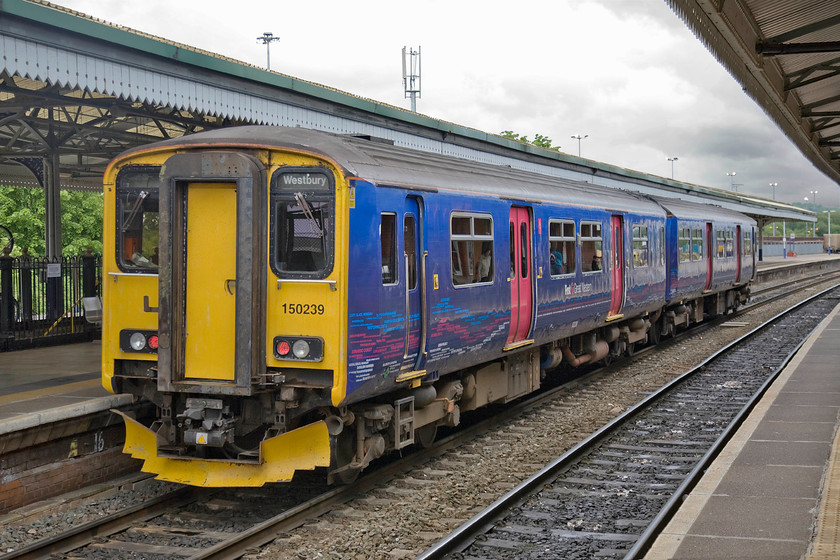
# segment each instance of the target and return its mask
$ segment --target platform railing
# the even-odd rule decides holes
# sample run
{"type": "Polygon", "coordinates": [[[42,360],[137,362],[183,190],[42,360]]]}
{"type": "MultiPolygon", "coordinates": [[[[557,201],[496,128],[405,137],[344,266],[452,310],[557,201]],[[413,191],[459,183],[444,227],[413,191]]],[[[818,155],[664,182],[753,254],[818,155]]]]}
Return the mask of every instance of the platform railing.
{"type": "Polygon", "coordinates": [[[0,256],[0,351],[14,350],[32,347],[91,340],[100,335],[99,326],[85,321],[81,299],[84,297],[100,296],[101,292],[101,256],[88,252],[84,255],[52,259],[32,257],[25,253],[18,257],[0,256]]]}

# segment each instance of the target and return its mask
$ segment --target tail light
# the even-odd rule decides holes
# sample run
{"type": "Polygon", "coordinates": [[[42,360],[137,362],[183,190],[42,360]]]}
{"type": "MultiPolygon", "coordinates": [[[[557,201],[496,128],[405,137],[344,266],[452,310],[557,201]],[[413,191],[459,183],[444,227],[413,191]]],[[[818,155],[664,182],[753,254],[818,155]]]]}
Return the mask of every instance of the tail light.
{"type": "Polygon", "coordinates": [[[324,353],[324,344],[323,339],[316,337],[299,337],[279,336],[274,338],[274,357],[279,360],[290,360],[316,362],[322,361],[324,353]]]}
{"type": "Polygon", "coordinates": [[[120,331],[119,340],[120,351],[131,353],[156,353],[158,349],[159,339],[157,331],[129,329],[120,331]]]}

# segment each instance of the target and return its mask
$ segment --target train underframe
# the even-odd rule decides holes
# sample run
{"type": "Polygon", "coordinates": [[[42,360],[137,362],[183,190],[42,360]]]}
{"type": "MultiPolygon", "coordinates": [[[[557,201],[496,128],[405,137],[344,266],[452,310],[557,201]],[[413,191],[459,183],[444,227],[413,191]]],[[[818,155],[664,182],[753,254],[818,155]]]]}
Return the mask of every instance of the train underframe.
{"type": "Polygon", "coordinates": [[[671,336],[681,329],[710,317],[730,313],[748,300],[750,287],[746,286],[675,303],[643,316],[622,320],[594,330],[521,351],[503,358],[444,376],[432,384],[422,384],[384,395],[378,399],[336,408],[330,404],[330,387],[301,383],[294,373],[268,372],[248,397],[158,391],[153,370],[127,368],[118,376],[121,390],[144,396],[158,406],[158,418],[147,430],[154,434],[158,456],[256,465],[267,460],[262,455],[262,443],[314,422],[323,422],[329,435],[329,457],[328,478],[329,482],[350,483],[373,460],[389,452],[413,445],[430,446],[440,426],[458,426],[461,414],[494,403],[506,403],[539,389],[541,382],[549,372],[563,366],[571,368],[633,354],[636,348],[649,342],[657,344],[662,336],[671,336]]]}

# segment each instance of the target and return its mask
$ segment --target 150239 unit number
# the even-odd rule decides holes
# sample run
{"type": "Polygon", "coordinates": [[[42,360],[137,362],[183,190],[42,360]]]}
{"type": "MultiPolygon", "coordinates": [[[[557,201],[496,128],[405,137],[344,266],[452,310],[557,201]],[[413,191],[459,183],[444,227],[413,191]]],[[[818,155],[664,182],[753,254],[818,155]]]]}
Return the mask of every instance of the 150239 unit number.
{"type": "Polygon", "coordinates": [[[325,311],[325,306],[322,304],[289,304],[283,303],[282,308],[284,313],[292,315],[323,315],[325,311]]]}

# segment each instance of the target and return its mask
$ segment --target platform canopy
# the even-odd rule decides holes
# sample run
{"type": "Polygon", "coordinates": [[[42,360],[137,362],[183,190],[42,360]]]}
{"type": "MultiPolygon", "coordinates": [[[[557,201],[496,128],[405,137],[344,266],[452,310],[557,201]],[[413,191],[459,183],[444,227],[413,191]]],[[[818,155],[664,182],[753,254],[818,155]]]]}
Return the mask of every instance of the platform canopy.
{"type": "MultiPolygon", "coordinates": [[[[101,189],[101,178],[108,161],[128,148],[213,128],[243,124],[263,124],[306,127],[338,133],[377,137],[416,149],[609,186],[712,203],[755,216],[761,222],[774,219],[816,221],[813,213],[789,205],[658,177],[525,144],[360,97],[102,21],[41,0],[0,0],[0,178],[5,185],[43,187],[47,194],[47,256],[60,255],[60,189],[101,189]]],[[[810,147],[796,127],[783,128],[823,170],[830,160],[816,157],[830,148],[810,147]]],[[[828,170],[837,176],[836,160],[828,170]]],[[[754,0],[774,4],[782,0],[754,0]]]]}
{"type": "Polygon", "coordinates": [[[815,166],[836,182],[840,183],[840,3],[836,0],[665,0],[741,85],[746,93],[756,101],[815,166]]]}

